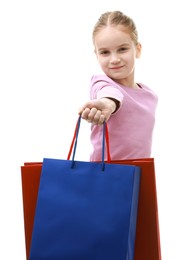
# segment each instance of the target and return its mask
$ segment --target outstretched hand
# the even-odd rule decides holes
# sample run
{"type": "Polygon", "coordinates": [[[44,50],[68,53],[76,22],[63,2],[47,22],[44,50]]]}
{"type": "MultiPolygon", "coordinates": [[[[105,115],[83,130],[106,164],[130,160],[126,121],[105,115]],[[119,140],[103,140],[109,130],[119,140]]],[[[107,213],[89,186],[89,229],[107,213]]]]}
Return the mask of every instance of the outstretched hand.
{"type": "Polygon", "coordinates": [[[111,99],[107,98],[102,98],[100,99],[90,100],[81,107],[79,111],[79,115],[81,115],[81,117],[91,123],[98,125],[102,125],[104,121],[106,121],[110,118],[111,114],[115,111],[116,107],[116,103],[111,99]]]}

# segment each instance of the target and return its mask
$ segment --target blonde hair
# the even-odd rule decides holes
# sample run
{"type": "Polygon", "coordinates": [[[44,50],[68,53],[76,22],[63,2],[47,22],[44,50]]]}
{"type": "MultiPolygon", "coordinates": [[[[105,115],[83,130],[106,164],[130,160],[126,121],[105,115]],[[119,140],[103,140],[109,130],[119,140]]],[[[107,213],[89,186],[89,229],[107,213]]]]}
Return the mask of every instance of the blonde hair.
{"type": "Polygon", "coordinates": [[[92,35],[93,39],[93,43],[96,35],[102,28],[110,25],[112,26],[116,26],[120,25],[124,26],[127,31],[130,35],[135,44],[138,44],[138,34],[135,23],[134,22],[132,19],[120,11],[115,11],[111,12],[106,12],[101,15],[98,20],[94,27],[92,35]]]}

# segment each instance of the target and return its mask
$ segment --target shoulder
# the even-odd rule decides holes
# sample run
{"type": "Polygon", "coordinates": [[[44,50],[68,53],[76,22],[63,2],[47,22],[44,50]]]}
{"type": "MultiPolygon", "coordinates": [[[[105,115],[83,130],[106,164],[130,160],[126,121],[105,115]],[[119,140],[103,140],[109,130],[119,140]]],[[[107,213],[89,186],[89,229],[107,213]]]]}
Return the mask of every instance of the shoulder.
{"type": "Polygon", "coordinates": [[[93,85],[99,82],[101,84],[108,83],[108,85],[116,85],[116,82],[115,82],[110,78],[106,75],[104,74],[99,74],[97,75],[93,75],[91,78],[91,85],[93,85]]]}
{"type": "Polygon", "coordinates": [[[106,75],[100,74],[102,75],[93,75],[91,78],[91,82],[90,95],[91,99],[93,99],[105,97],[109,97],[117,100],[121,102],[123,98],[123,94],[122,94],[120,86],[114,81],[106,75]]]}
{"type": "Polygon", "coordinates": [[[158,99],[158,95],[156,94],[154,90],[153,90],[149,87],[146,85],[142,83],[138,83],[140,87],[141,87],[143,91],[148,93],[152,95],[152,97],[153,95],[155,99],[158,99]]]}

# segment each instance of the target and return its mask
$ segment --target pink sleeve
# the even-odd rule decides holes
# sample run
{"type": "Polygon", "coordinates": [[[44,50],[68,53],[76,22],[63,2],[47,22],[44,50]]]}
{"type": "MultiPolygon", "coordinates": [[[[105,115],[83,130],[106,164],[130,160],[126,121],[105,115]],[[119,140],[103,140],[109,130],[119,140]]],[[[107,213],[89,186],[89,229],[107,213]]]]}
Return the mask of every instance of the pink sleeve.
{"type": "Polygon", "coordinates": [[[96,75],[91,78],[91,79],[90,98],[93,99],[99,99],[104,97],[108,97],[113,98],[121,102],[122,102],[123,98],[123,94],[122,93],[119,85],[105,75],[96,75]]]}

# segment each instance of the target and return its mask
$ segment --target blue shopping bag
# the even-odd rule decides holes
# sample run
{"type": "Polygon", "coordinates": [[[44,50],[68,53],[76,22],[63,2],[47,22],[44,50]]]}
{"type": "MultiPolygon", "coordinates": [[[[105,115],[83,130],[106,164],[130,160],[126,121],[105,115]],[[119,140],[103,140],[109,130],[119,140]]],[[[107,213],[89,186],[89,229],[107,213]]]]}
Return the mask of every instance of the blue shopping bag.
{"type": "Polygon", "coordinates": [[[44,158],[43,163],[35,215],[30,254],[30,260],[111,260],[134,260],[134,251],[136,231],[136,226],[140,180],[140,167],[131,165],[110,164],[104,161],[107,123],[102,126],[102,162],[88,162],[75,160],[76,149],[81,118],[79,116],[73,140],[70,151],[73,147],[73,152],[72,159],[63,160],[59,159],[44,158]]]}

